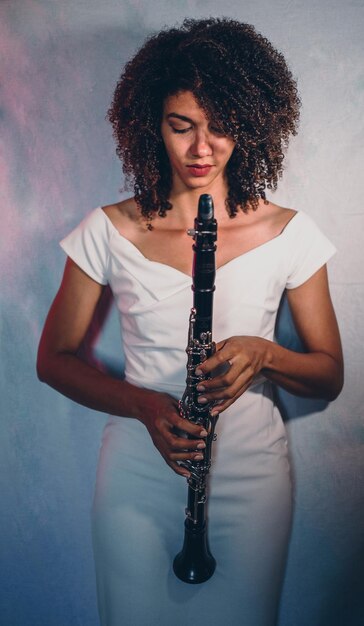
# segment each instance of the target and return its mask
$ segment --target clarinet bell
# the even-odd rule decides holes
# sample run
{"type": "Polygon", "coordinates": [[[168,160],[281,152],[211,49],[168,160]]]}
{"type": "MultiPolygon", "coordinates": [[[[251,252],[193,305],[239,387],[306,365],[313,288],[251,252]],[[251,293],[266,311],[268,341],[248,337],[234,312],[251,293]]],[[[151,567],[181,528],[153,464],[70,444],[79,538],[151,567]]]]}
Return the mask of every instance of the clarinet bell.
{"type": "Polygon", "coordinates": [[[216,566],[216,562],[209,549],[206,528],[206,524],[199,528],[194,528],[190,526],[190,519],[185,519],[185,529],[184,542],[181,552],[176,555],[173,564],[173,569],[176,576],[182,581],[191,584],[198,584],[206,581],[213,575],[216,566]]]}

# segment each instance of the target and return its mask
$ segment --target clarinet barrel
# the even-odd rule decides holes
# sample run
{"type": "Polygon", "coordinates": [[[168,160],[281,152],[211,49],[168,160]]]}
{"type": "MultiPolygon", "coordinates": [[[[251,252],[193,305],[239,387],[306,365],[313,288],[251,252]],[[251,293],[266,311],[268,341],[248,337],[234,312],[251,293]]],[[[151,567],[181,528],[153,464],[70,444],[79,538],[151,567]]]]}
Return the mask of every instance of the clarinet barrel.
{"type": "Polygon", "coordinates": [[[211,451],[217,417],[211,416],[212,404],[201,405],[197,402],[198,394],[195,386],[208,377],[195,375],[195,368],[213,354],[215,348],[212,338],[213,295],[215,288],[215,257],[217,233],[217,224],[215,219],[212,197],[204,193],[199,200],[198,212],[193,229],[187,232],[194,238],[193,251],[193,269],[192,276],[193,306],[190,312],[187,349],[187,369],[186,388],[179,405],[180,415],[208,431],[203,461],[187,460],[180,464],[189,470],[186,516],[184,527],[184,540],[182,550],[174,559],[173,568],[176,575],[182,581],[192,584],[201,583],[209,579],[214,573],[216,562],[209,549],[207,531],[207,478],[211,464],[211,451]]]}

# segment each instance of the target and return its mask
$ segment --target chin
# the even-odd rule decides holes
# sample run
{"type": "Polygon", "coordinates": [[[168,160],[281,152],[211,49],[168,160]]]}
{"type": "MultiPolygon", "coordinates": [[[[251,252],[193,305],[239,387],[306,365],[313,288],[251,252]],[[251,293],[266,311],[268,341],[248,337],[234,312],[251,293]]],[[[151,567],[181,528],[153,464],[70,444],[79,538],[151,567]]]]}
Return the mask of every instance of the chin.
{"type": "Polygon", "coordinates": [[[211,187],[211,183],[209,182],[194,181],[191,183],[187,183],[185,184],[186,188],[190,189],[191,190],[201,190],[201,192],[205,190],[207,190],[211,187]]]}
{"type": "Polygon", "coordinates": [[[201,189],[205,188],[209,186],[214,182],[216,177],[210,178],[212,177],[205,176],[207,177],[187,177],[189,178],[182,180],[181,178],[181,182],[187,187],[193,189],[201,189]]]}

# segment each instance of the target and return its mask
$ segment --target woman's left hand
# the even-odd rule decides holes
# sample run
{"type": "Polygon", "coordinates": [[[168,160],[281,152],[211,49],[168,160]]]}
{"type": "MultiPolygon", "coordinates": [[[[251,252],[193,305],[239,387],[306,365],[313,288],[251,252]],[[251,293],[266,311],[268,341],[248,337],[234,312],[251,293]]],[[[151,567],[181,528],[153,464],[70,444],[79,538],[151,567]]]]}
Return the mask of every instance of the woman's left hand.
{"type": "Polygon", "coordinates": [[[212,375],[211,380],[202,381],[197,385],[197,389],[200,393],[198,401],[202,403],[215,401],[217,405],[213,412],[220,413],[234,403],[248,388],[264,366],[269,342],[263,338],[247,336],[234,336],[216,344],[216,352],[195,370],[197,374],[212,375]],[[214,369],[224,369],[224,373],[214,373],[214,369]]]}

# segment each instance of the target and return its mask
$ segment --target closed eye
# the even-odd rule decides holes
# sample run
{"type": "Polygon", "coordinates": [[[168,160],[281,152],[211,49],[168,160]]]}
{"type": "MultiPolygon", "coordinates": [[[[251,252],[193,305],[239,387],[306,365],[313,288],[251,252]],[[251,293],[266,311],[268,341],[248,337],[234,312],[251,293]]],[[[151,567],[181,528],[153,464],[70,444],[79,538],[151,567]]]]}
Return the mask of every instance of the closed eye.
{"type": "MultiPolygon", "coordinates": [[[[215,134],[221,136],[225,136],[226,133],[223,130],[223,129],[215,127],[211,127],[210,130],[215,134]]],[[[177,129],[171,126],[172,132],[179,134],[182,134],[187,133],[190,129],[191,131],[191,127],[183,129],[177,129]]]]}
{"type": "Polygon", "coordinates": [[[178,129],[171,126],[172,132],[179,134],[182,134],[187,132],[192,129],[191,128],[191,127],[186,128],[182,129],[178,129]]]}

